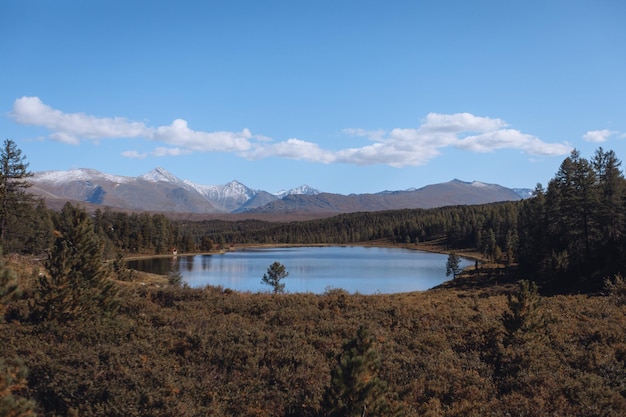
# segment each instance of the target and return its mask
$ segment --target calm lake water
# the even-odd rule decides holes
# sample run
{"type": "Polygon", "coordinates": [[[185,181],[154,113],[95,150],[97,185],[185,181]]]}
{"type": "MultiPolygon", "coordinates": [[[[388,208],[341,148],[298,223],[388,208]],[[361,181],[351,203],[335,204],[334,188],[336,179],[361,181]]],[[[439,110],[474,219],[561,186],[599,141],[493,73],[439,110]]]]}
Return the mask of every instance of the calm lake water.
{"type": "MultiPolygon", "coordinates": [[[[129,268],[156,273],[167,274],[171,267],[178,267],[185,282],[191,287],[220,286],[238,291],[263,292],[271,291],[271,287],[261,283],[261,279],[271,264],[276,261],[284,264],[289,274],[284,280],[286,292],[308,292],[321,294],[328,289],[343,289],[351,293],[369,294],[406,292],[429,289],[449,279],[445,274],[447,255],[405,249],[355,246],[331,246],[327,247],[295,247],[285,248],[251,249],[212,255],[181,256],[169,258],[157,258],[128,261],[129,268]]],[[[461,259],[461,268],[471,263],[467,260],[461,259]]]]}

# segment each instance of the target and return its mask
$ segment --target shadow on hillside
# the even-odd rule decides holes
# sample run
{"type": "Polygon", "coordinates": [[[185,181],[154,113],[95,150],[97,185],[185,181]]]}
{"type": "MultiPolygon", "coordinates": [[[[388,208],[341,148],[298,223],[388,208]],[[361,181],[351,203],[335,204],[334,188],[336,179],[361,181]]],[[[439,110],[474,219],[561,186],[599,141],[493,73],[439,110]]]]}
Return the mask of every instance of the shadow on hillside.
{"type": "Polygon", "coordinates": [[[517,283],[520,279],[515,268],[508,268],[495,266],[491,267],[482,266],[477,269],[471,269],[464,272],[454,279],[445,282],[433,288],[432,290],[451,289],[472,292],[479,292],[478,296],[485,297],[507,294],[515,290],[517,283]]]}

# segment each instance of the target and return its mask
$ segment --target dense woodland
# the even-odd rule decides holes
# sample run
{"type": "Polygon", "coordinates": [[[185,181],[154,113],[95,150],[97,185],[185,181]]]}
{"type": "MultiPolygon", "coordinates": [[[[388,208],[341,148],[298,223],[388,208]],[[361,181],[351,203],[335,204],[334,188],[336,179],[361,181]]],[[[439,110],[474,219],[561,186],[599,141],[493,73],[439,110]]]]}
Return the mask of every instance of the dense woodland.
{"type": "Polygon", "coordinates": [[[588,160],[575,151],[563,162],[545,189],[537,184],[534,197],[524,201],[422,210],[355,213],[302,222],[226,221],[176,222],[161,214],[114,212],[106,209],[90,214],[72,203],[55,213],[28,193],[29,166],[13,141],[5,140],[0,156],[0,238],[5,255],[0,270],[0,415],[93,416],[353,416],[369,415],[448,416],[621,416],[626,408],[626,284],[620,275],[626,265],[626,184],[617,155],[601,148],[588,160]],[[420,293],[362,296],[335,289],[323,294],[247,294],[212,287],[191,289],[174,280],[152,281],[123,267],[126,254],[165,254],[175,247],[180,252],[210,252],[238,244],[347,244],[375,241],[414,247],[431,243],[443,250],[479,254],[483,265],[436,289],[420,293]]]}

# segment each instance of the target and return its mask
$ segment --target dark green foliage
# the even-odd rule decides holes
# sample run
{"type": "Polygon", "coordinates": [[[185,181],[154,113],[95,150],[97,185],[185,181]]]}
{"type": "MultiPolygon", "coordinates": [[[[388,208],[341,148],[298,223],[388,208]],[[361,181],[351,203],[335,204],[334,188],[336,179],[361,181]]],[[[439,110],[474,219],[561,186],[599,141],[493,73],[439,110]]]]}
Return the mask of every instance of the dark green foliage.
{"type": "Polygon", "coordinates": [[[137,275],[137,271],[130,269],[126,267],[126,262],[124,259],[124,252],[119,251],[116,255],[114,260],[112,264],[113,268],[113,272],[116,278],[121,281],[126,281],[131,282],[135,281],[137,275]]]}
{"type": "Polygon", "coordinates": [[[284,292],[285,284],[283,280],[289,275],[284,265],[277,261],[268,266],[267,273],[263,275],[261,282],[264,284],[271,286],[274,294],[282,293],[284,292]]]}
{"type": "Polygon", "coordinates": [[[331,383],[324,398],[324,402],[328,416],[352,416],[356,417],[364,415],[371,416],[391,416],[391,409],[385,397],[387,385],[379,378],[378,374],[381,364],[379,355],[374,346],[374,339],[364,325],[360,325],[354,338],[345,343],[337,364],[331,375],[331,383]]]}
{"type": "Polygon", "coordinates": [[[555,177],[551,180],[546,193],[538,186],[535,198],[523,203],[519,218],[519,265],[525,272],[533,274],[539,280],[550,285],[554,292],[563,287],[585,287],[600,289],[604,278],[620,272],[626,267],[624,260],[626,246],[624,214],[626,210],[626,180],[619,168],[621,163],[612,151],[606,152],[600,148],[591,160],[586,160],[576,151],[563,161],[555,177]]]}
{"type": "Polygon", "coordinates": [[[47,223],[47,212],[40,203],[35,209],[35,198],[26,191],[32,185],[27,179],[33,175],[28,169],[28,164],[17,145],[11,140],[6,139],[0,153],[0,243],[7,252],[38,253],[45,251],[47,245],[50,241],[45,237],[50,235],[49,223],[47,223]]]}
{"type": "Polygon", "coordinates": [[[496,246],[505,247],[507,232],[517,230],[517,202],[509,202],[474,206],[461,206],[430,209],[414,209],[343,214],[328,218],[306,221],[286,223],[266,222],[251,220],[232,222],[217,220],[201,222],[193,225],[193,233],[199,233],[216,242],[273,244],[284,243],[317,244],[342,244],[378,240],[400,243],[440,240],[451,248],[481,248],[480,235],[486,235],[490,228],[493,232],[496,246]]]}
{"type": "Polygon", "coordinates": [[[180,287],[183,283],[183,278],[181,273],[177,265],[178,264],[173,264],[170,269],[168,273],[168,284],[176,287],[180,287]]]}
{"type": "Polygon", "coordinates": [[[536,283],[525,280],[521,280],[518,289],[514,294],[508,294],[508,306],[509,310],[503,313],[502,321],[509,340],[519,333],[524,333],[533,332],[546,325],[539,307],[541,302],[541,298],[538,293],[538,288],[536,283]]]}
{"type": "Polygon", "coordinates": [[[47,273],[39,277],[35,294],[32,318],[36,320],[54,320],[65,321],[83,317],[95,317],[114,313],[117,305],[116,296],[117,288],[113,282],[108,279],[102,253],[103,248],[94,230],[91,220],[84,210],[67,203],[55,220],[57,230],[54,244],[45,264],[47,273]]]}
{"type": "Polygon", "coordinates": [[[457,253],[453,251],[448,256],[446,264],[446,276],[452,275],[453,280],[461,272],[460,263],[460,258],[457,253]]]}

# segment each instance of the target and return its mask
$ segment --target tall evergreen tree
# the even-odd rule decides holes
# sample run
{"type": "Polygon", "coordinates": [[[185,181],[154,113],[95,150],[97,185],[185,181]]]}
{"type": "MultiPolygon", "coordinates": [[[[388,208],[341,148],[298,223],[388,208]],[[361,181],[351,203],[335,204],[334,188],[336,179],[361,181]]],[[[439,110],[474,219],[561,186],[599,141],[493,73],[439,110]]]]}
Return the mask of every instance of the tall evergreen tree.
{"type": "Polygon", "coordinates": [[[547,229],[546,218],[546,200],[545,191],[541,184],[537,184],[533,193],[533,197],[522,202],[518,218],[518,240],[517,257],[519,262],[520,268],[529,273],[534,274],[542,274],[541,267],[543,255],[547,250],[547,244],[546,233],[547,229]]]}
{"type": "Polygon", "coordinates": [[[612,151],[605,151],[600,147],[596,152],[592,160],[592,164],[596,177],[599,197],[598,208],[596,213],[601,235],[600,246],[600,252],[603,256],[603,262],[610,270],[606,273],[615,273],[620,271],[625,265],[620,262],[625,254],[624,241],[626,229],[626,180],[620,170],[621,162],[612,151]]]}
{"type": "Polygon", "coordinates": [[[12,227],[20,221],[21,205],[28,204],[34,199],[25,191],[32,185],[27,179],[33,175],[28,169],[29,164],[25,162],[25,157],[15,143],[11,139],[6,139],[0,152],[0,242],[4,242],[12,227]]]}
{"type": "Polygon", "coordinates": [[[446,264],[446,277],[451,275],[454,280],[461,271],[460,264],[460,258],[457,253],[453,251],[449,255],[446,264]]]}
{"type": "Polygon", "coordinates": [[[589,273],[592,265],[592,256],[594,252],[594,246],[598,239],[597,234],[597,225],[595,219],[594,212],[598,204],[595,174],[589,161],[581,157],[579,151],[575,150],[563,161],[554,179],[549,182],[547,197],[548,217],[548,232],[551,237],[552,250],[557,254],[567,254],[567,263],[583,275],[589,273]]]}

